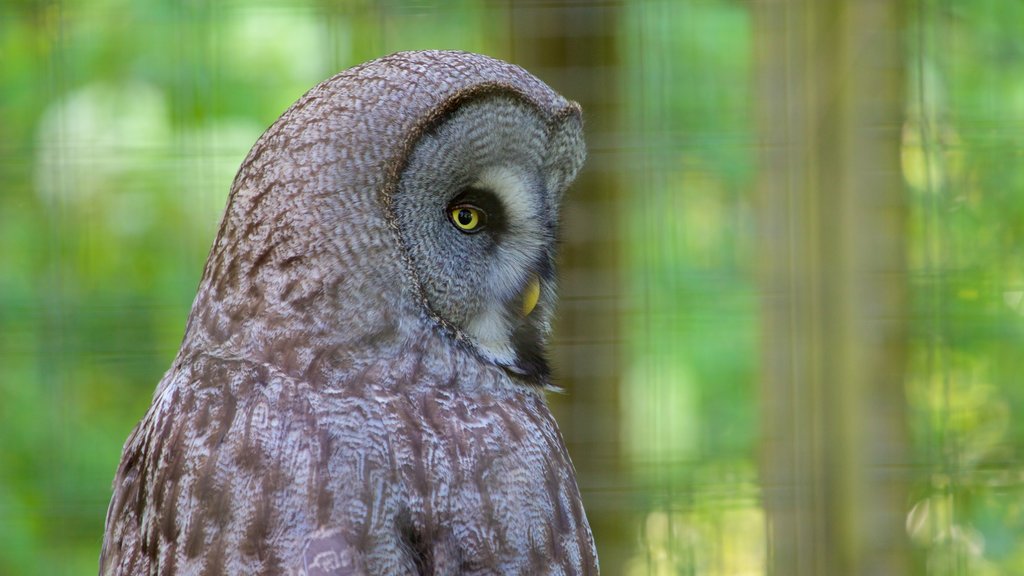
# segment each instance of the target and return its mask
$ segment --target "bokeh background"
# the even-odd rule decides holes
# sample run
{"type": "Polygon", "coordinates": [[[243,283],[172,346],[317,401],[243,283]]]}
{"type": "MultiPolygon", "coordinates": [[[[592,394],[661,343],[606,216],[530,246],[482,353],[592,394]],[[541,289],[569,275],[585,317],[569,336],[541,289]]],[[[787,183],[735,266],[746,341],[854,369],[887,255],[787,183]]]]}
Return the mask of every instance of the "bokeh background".
{"type": "Polygon", "coordinates": [[[148,406],[155,385],[172,360],[235,170],[259,134],[304,91],[342,68],[403,49],[450,48],[481,52],[519,63],[586,108],[590,161],[568,200],[555,364],[566,393],[550,397],[573,457],[606,574],[794,575],[827,574],[1024,575],[1024,17],[1020,0],[859,0],[416,1],[3,0],[0,4],[0,574],[88,574],[96,571],[106,506],[122,443],[148,406]]]}

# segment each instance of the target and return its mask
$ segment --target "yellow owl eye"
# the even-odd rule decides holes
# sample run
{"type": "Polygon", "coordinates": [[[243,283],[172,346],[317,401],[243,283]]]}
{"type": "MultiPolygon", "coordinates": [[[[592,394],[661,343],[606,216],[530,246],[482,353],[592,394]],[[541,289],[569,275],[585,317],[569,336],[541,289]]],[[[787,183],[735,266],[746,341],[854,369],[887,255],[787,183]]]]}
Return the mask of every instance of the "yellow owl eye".
{"type": "Polygon", "coordinates": [[[486,224],[486,213],[481,209],[475,206],[468,204],[460,204],[450,208],[449,213],[449,217],[453,224],[461,231],[468,233],[475,233],[482,229],[486,224]]]}

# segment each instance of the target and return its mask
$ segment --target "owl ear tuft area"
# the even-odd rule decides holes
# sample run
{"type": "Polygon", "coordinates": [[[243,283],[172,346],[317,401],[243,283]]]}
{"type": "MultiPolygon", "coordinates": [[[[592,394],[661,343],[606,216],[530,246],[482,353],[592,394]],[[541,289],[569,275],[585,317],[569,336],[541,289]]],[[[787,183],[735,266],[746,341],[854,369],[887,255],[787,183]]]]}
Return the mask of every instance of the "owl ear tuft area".
{"type": "Polygon", "coordinates": [[[548,159],[545,170],[549,175],[546,185],[553,192],[561,193],[573,183],[586,158],[586,149],[584,141],[582,110],[577,103],[571,102],[552,120],[548,148],[548,159]]]}

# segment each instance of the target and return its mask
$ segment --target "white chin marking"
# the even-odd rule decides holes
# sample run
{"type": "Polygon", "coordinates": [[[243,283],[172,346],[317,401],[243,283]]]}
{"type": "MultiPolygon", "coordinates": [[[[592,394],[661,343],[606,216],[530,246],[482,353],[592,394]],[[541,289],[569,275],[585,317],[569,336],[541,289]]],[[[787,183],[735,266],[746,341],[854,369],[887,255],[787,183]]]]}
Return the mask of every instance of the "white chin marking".
{"type": "Polygon", "coordinates": [[[478,346],[497,363],[504,364],[513,364],[515,360],[515,354],[511,344],[510,331],[510,324],[503,311],[499,306],[493,306],[488,308],[476,317],[467,328],[467,332],[472,335],[478,346]]]}

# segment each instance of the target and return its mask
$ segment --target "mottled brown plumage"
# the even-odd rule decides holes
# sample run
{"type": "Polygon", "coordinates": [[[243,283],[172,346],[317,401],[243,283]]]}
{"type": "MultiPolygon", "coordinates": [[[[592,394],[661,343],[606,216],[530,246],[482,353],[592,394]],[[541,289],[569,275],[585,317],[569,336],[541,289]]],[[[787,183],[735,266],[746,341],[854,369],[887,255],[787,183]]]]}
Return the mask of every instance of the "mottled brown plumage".
{"type": "Polygon", "coordinates": [[[260,138],[241,167],[197,294],[178,356],[158,386],[150,409],[127,440],[114,484],[100,564],[100,574],[597,574],[597,558],[568,455],[542,394],[549,381],[542,353],[554,304],[554,239],[561,193],[574,177],[583,159],[579,109],[518,67],[466,52],[403,52],[344,71],[309,91],[260,138]],[[468,189],[498,203],[489,230],[465,235],[445,220],[445,206],[468,189]],[[517,299],[537,277],[542,287],[537,311],[524,317],[517,299]]]}

